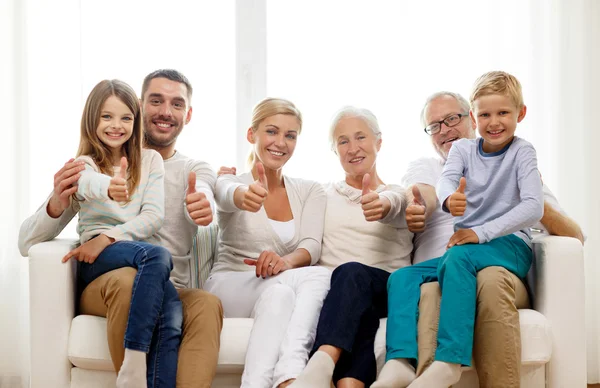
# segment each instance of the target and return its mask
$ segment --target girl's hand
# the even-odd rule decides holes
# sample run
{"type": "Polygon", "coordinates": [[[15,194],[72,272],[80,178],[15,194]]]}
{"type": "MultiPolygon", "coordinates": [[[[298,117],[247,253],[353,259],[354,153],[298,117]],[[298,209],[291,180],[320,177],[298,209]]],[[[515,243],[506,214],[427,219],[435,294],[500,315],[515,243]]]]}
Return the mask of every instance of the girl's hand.
{"type": "Polygon", "coordinates": [[[122,156],[120,164],[120,171],[118,176],[112,178],[110,182],[108,190],[108,194],[109,198],[117,202],[125,202],[129,199],[128,195],[127,182],[127,159],[122,156]]]}
{"type": "Polygon", "coordinates": [[[479,244],[479,239],[476,233],[471,229],[460,229],[454,233],[451,237],[447,246],[448,249],[456,245],[462,245],[471,243],[475,244],[479,244]]]}
{"type": "Polygon", "coordinates": [[[286,259],[281,257],[274,252],[270,251],[263,251],[257,260],[251,259],[244,259],[244,263],[248,265],[256,266],[256,277],[263,277],[264,280],[268,276],[273,276],[278,274],[284,271],[292,268],[286,259]]]}
{"type": "Polygon", "coordinates": [[[101,233],[100,235],[88,241],[76,248],[72,250],[66,255],[63,257],[62,261],[63,263],[67,262],[70,258],[74,258],[81,262],[92,264],[96,260],[99,255],[106,247],[112,243],[112,239],[107,236],[101,233]]]}
{"type": "Polygon", "coordinates": [[[47,207],[47,212],[51,217],[56,218],[60,216],[70,205],[71,196],[76,193],[78,188],[77,184],[78,180],[81,176],[81,173],[85,168],[84,162],[80,161],[75,161],[71,158],[54,176],[54,190],[47,207]]]}

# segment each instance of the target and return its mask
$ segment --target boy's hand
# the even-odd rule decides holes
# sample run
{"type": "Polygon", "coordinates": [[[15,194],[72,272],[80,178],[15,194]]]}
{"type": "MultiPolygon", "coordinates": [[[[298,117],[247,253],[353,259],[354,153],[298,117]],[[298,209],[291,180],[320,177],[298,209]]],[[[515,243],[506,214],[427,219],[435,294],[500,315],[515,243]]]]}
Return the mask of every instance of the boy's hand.
{"type": "Polygon", "coordinates": [[[460,180],[459,186],[457,190],[447,198],[446,202],[446,206],[450,212],[454,216],[463,216],[467,206],[467,202],[465,193],[466,183],[466,178],[462,177],[460,180]]]}
{"type": "Polygon", "coordinates": [[[471,243],[478,244],[479,240],[477,234],[471,229],[460,229],[454,233],[451,237],[447,246],[448,249],[456,245],[462,245],[471,243]]]}
{"type": "Polygon", "coordinates": [[[425,230],[426,222],[425,213],[426,215],[426,205],[418,187],[414,184],[412,187],[413,200],[411,204],[406,208],[406,221],[409,231],[414,233],[421,232],[425,230]]]}
{"type": "Polygon", "coordinates": [[[239,209],[254,212],[258,212],[265,202],[268,192],[268,183],[263,164],[258,162],[255,167],[257,167],[258,179],[245,190],[238,188],[234,194],[234,202],[239,209]]]}
{"type": "Polygon", "coordinates": [[[111,179],[108,190],[108,194],[109,198],[117,202],[125,202],[129,199],[128,195],[127,182],[126,178],[127,176],[127,159],[124,157],[122,157],[120,163],[120,170],[119,174],[111,179]]]}
{"type": "Polygon", "coordinates": [[[370,190],[370,175],[366,173],[363,177],[362,186],[362,192],[361,203],[363,212],[365,219],[369,222],[377,221],[383,218],[388,213],[391,206],[390,202],[385,198],[381,198],[377,192],[370,190]]]}
{"type": "Polygon", "coordinates": [[[74,258],[81,262],[92,264],[96,260],[99,255],[106,247],[112,243],[112,239],[102,233],[100,235],[88,241],[76,248],[72,250],[66,255],[63,257],[62,261],[63,263],[67,262],[70,258],[74,258]]]}
{"type": "Polygon", "coordinates": [[[196,183],[196,173],[193,171],[189,173],[188,180],[188,187],[186,197],[186,208],[191,218],[196,225],[205,226],[209,225],[213,219],[213,214],[209,202],[204,193],[197,192],[195,187],[196,183]]]}
{"type": "Polygon", "coordinates": [[[225,175],[236,175],[236,167],[231,167],[221,166],[217,174],[218,176],[225,175]]]}

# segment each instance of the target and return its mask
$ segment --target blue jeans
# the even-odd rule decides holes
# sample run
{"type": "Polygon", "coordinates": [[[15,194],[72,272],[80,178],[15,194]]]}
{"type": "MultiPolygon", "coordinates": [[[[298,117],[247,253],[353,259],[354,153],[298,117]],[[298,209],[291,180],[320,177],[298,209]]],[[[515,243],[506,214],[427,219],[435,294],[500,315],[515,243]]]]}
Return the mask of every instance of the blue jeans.
{"type": "Polygon", "coordinates": [[[387,316],[387,283],[390,273],[386,271],[355,262],[350,262],[338,266],[332,273],[330,290],[324,302],[319,318],[315,342],[312,353],[316,352],[321,345],[330,345],[342,349],[342,354],[335,368],[333,378],[335,383],[344,378],[354,378],[364,383],[367,388],[375,381],[377,369],[374,348],[375,335],[379,327],[380,319],[387,316]]]}
{"type": "Polygon", "coordinates": [[[397,270],[390,277],[388,283],[388,319],[386,337],[387,360],[398,358],[417,360],[417,333],[418,307],[420,296],[420,287],[423,283],[439,281],[442,294],[438,335],[438,343],[435,360],[471,366],[476,307],[476,280],[477,272],[487,267],[494,266],[503,267],[523,279],[529,270],[533,257],[532,251],[524,241],[514,235],[507,235],[483,244],[469,244],[452,247],[441,257],[397,270]]]}
{"type": "Polygon", "coordinates": [[[175,289],[169,278],[173,265],[169,251],[162,247],[143,242],[131,241],[120,241],[107,246],[92,264],[80,263],[79,275],[84,287],[103,274],[119,268],[132,267],[138,269],[133,285],[130,310],[123,347],[148,353],[147,364],[148,387],[175,387],[179,344],[180,346],[183,318],[182,305],[175,289]]]}

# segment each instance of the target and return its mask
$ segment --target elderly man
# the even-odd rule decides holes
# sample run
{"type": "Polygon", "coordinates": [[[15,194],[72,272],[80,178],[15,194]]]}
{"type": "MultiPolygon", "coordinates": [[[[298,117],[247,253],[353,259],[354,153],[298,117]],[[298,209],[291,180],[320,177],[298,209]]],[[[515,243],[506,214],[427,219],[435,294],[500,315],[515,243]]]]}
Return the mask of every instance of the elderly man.
{"type": "MultiPolygon", "coordinates": [[[[442,211],[438,203],[435,187],[453,142],[462,138],[475,138],[475,130],[469,117],[469,104],[461,95],[449,92],[439,92],[428,98],[420,115],[426,133],[431,137],[432,144],[441,158],[423,158],[411,163],[403,179],[403,185],[407,188],[410,205],[405,212],[409,230],[415,232],[413,264],[444,255],[447,243],[454,232],[452,216],[442,211]]],[[[473,354],[481,388],[507,388],[520,386],[521,348],[519,318],[517,309],[529,307],[528,293],[521,279],[503,267],[488,267],[477,274],[477,314],[475,326],[473,354]]],[[[418,331],[419,340],[417,377],[433,362],[437,343],[437,325],[441,293],[436,282],[425,284],[421,287],[420,313],[418,331]]],[[[544,186],[544,216],[536,227],[545,233],[576,238],[583,242],[583,236],[580,227],[572,220],[563,214],[556,199],[546,186],[544,186]]],[[[394,369],[394,364],[386,365],[375,387],[394,386],[395,376],[399,371],[394,369]]]]}
{"type": "MultiPolygon", "coordinates": [[[[190,258],[193,238],[198,226],[210,224],[213,216],[216,175],[207,163],[191,159],[177,152],[175,148],[177,137],[192,118],[191,100],[193,87],[184,75],[174,70],[157,70],[144,78],[141,100],[146,146],[159,152],[164,159],[165,175],[165,222],[157,235],[162,243],[172,254],[174,267],[170,279],[178,289],[183,308],[183,324],[177,374],[177,388],[196,387],[209,388],[216,372],[223,317],[223,310],[218,298],[202,290],[188,288],[191,282],[190,258]]],[[[80,302],[80,311],[85,314],[107,317],[109,349],[116,372],[124,366],[124,337],[128,316],[133,284],[136,273],[133,268],[122,268],[102,275],[87,286],[83,292],[80,302]]],[[[54,176],[54,192],[37,212],[22,224],[19,237],[19,247],[22,254],[26,256],[30,247],[37,243],[50,240],[57,236],[79,210],[77,202],[70,199],[77,189],[76,185],[83,167],[70,160],[54,176]]],[[[181,318],[163,317],[165,321],[181,322],[181,318]]]]}

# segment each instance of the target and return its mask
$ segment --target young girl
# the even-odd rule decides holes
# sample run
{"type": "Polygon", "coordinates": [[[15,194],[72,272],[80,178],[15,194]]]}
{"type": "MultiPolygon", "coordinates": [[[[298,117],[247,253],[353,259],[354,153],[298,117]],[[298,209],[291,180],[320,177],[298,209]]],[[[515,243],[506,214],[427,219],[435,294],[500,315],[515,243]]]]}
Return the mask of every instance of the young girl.
{"type": "Polygon", "coordinates": [[[174,387],[181,330],[181,324],[174,324],[179,329],[164,335],[162,320],[182,321],[182,307],[177,294],[169,279],[173,264],[170,252],[160,246],[141,241],[148,240],[162,227],[164,215],[164,170],[162,157],[154,150],[142,149],[142,131],[139,100],[130,86],[118,80],[104,80],[94,87],[87,100],[82,117],[78,160],[85,162],[85,170],[81,173],[75,198],[80,204],[78,228],[81,245],[63,257],[63,263],[72,257],[80,261],[79,275],[84,287],[106,272],[123,267],[132,267],[138,270],[133,286],[130,311],[124,342],[125,357],[117,378],[117,387],[174,387]],[[161,330],[160,341],[152,341],[155,327],[161,330]]]}

